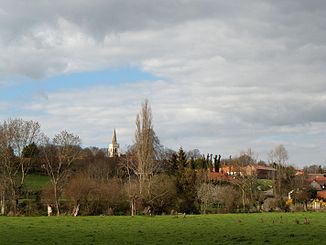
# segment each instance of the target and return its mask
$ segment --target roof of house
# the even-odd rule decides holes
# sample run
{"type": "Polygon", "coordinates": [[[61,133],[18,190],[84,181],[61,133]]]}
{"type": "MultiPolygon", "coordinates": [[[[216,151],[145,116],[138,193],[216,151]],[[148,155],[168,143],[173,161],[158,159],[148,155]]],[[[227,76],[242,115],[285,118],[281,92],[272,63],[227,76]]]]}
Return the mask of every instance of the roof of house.
{"type": "Polygon", "coordinates": [[[230,177],[227,175],[229,174],[217,172],[209,172],[208,177],[210,178],[208,179],[215,180],[229,180],[230,177]]]}
{"type": "Polygon", "coordinates": [[[276,171],[276,169],[275,168],[262,165],[254,165],[254,167],[258,170],[265,170],[272,171],[276,171]]]}
{"type": "Polygon", "coordinates": [[[325,185],[326,183],[326,177],[318,177],[314,179],[317,183],[321,185],[325,185]]]}
{"type": "Polygon", "coordinates": [[[326,177],[322,176],[313,178],[312,179],[309,175],[307,179],[304,180],[309,183],[315,182],[319,184],[320,185],[326,185],[326,177]]]}
{"type": "Polygon", "coordinates": [[[324,199],[326,199],[326,191],[317,191],[317,198],[324,199]]]}
{"type": "Polygon", "coordinates": [[[313,189],[317,190],[321,190],[322,188],[320,184],[314,180],[314,181],[311,182],[310,185],[313,189]]]}
{"type": "Polygon", "coordinates": [[[276,169],[268,166],[260,165],[249,165],[241,167],[241,166],[224,165],[220,168],[224,170],[223,171],[227,172],[231,171],[232,172],[239,172],[243,171],[248,168],[252,168],[254,170],[263,170],[272,171],[276,171],[276,169]]]}
{"type": "Polygon", "coordinates": [[[314,179],[312,178],[326,177],[326,175],[322,173],[308,173],[308,178],[314,179]]]}

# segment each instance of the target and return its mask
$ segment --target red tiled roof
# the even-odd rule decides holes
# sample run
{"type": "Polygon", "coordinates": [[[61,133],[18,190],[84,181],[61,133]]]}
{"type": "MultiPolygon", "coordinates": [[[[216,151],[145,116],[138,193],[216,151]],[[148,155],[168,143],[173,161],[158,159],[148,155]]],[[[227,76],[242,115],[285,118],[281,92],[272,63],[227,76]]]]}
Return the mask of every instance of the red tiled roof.
{"type": "Polygon", "coordinates": [[[229,178],[229,176],[225,173],[213,172],[209,172],[208,177],[209,175],[209,179],[214,180],[228,180],[229,178]]]}
{"type": "Polygon", "coordinates": [[[323,199],[326,200],[326,191],[318,191],[317,194],[317,198],[323,199]]]}
{"type": "Polygon", "coordinates": [[[256,169],[263,170],[276,171],[276,169],[271,167],[261,165],[258,165],[254,166],[256,169]]]}
{"type": "Polygon", "coordinates": [[[316,180],[315,181],[319,184],[323,185],[326,184],[326,177],[318,177],[314,179],[316,180]]]}

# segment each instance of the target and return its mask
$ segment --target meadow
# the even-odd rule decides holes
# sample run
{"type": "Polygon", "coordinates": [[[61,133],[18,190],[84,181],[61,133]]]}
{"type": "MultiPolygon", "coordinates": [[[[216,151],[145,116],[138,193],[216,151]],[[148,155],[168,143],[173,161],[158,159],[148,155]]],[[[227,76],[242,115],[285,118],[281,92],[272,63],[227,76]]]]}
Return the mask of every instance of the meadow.
{"type": "Polygon", "coordinates": [[[30,174],[26,176],[25,182],[25,186],[27,190],[31,190],[36,191],[40,190],[46,186],[49,182],[50,180],[48,176],[44,175],[32,174],[30,174]]]}
{"type": "Polygon", "coordinates": [[[134,217],[122,216],[70,217],[66,216],[58,217],[0,217],[0,244],[117,244],[235,244],[325,244],[325,238],[324,234],[326,225],[326,213],[258,213],[256,214],[228,214],[206,215],[189,215],[185,217],[165,216],[138,216],[134,217]]]}

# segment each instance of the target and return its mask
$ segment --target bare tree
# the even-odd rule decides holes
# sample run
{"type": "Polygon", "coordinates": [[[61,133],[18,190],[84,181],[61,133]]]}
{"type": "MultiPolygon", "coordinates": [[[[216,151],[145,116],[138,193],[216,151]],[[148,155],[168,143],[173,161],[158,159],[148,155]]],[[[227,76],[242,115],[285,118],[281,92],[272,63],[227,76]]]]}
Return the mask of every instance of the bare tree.
{"type": "Polygon", "coordinates": [[[94,181],[92,181],[88,175],[84,173],[80,173],[75,176],[69,180],[69,184],[66,187],[64,193],[65,191],[65,196],[69,198],[72,202],[73,206],[72,214],[73,216],[77,216],[79,212],[80,208],[81,205],[85,204],[88,200],[90,196],[91,193],[95,187],[94,181]]]}
{"type": "Polygon", "coordinates": [[[81,142],[79,136],[73,134],[66,131],[62,131],[62,132],[56,135],[55,136],[52,141],[48,141],[45,147],[43,147],[43,151],[45,163],[44,166],[50,178],[53,189],[54,198],[57,215],[60,215],[59,197],[60,192],[67,177],[69,173],[71,165],[80,157],[81,150],[80,146],[81,142]]]}
{"type": "Polygon", "coordinates": [[[4,215],[6,210],[6,200],[9,201],[8,205],[12,212],[15,213],[18,211],[16,210],[19,186],[17,179],[17,176],[19,172],[19,168],[15,157],[12,149],[1,144],[1,152],[0,157],[1,167],[0,174],[1,174],[0,178],[1,184],[1,214],[4,215]]]}
{"type": "Polygon", "coordinates": [[[230,185],[226,185],[224,186],[217,186],[216,189],[216,198],[220,204],[222,204],[226,212],[232,212],[237,206],[237,204],[239,200],[239,194],[237,189],[236,189],[230,185]]]}
{"type": "Polygon", "coordinates": [[[175,202],[176,202],[176,187],[175,178],[171,176],[169,176],[165,174],[155,174],[151,179],[151,185],[147,186],[151,189],[148,191],[144,192],[142,197],[145,205],[152,207],[152,211],[157,210],[155,211],[162,212],[167,211],[167,208],[172,207],[175,202]]]}
{"type": "Polygon", "coordinates": [[[138,178],[140,187],[140,193],[143,191],[144,183],[149,181],[154,174],[158,166],[156,161],[157,153],[157,147],[159,144],[158,139],[155,134],[152,123],[152,114],[151,109],[147,100],[146,99],[142,105],[141,112],[137,115],[136,119],[136,123],[135,142],[134,146],[136,158],[136,174],[138,178]]]}
{"type": "Polygon", "coordinates": [[[282,145],[277,145],[274,150],[270,151],[269,156],[269,162],[274,165],[272,166],[277,169],[274,175],[273,180],[274,195],[280,200],[284,191],[284,186],[283,184],[287,177],[286,168],[286,163],[288,159],[288,153],[284,146],[282,145]]]}
{"type": "Polygon", "coordinates": [[[254,206],[256,198],[257,192],[257,176],[254,170],[254,166],[257,161],[257,155],[249,148],[246,152],[242,152],[240,156],[237,158],[232,159],[231,163],[235,173],[237,173],[232,181],[232,183],[238,187],[241,192],[241,197],[243,209],[250,208],[254,206]]]}
{"type": "Polygon", "coordinates": [[[287,160],[288,160],[288,153],[284,146],[282,145],[278,145],[274,150],[274,160],[275,160],[277,164],[284,166],[285,165],[287,160]]]}
{"type": "Polygon", "coordinates": [[[201,208],[201,212],[202,214],[206,214],[207,209],[215,202],[216,202],[217,199],[216,199],[215,187],[212,183],[203,183],[198,187],[197,192],[197,197],[200,203],[201,208]]]}
{"type": "Polygon", "coordinates": [[[201,205],[201,213],[206,214],[207,209],[213,206],[213,204],[219,203],[223,207],[226,212],[230,212],[234,210],[236,207],[239,200],[239,194],[238,189],[235,188],[231,185],[215,185],[211,183],[202,183],[199,187],[197,191],[197,195],[201,205]]]}
{"type": "Polygon", "coordinates": [[[130,206],[131,215],[132,217],[137,214],[137,203],[140,199],[139,194],[139,183],[136,179],[130,178],[129,178],[127,183],[125,183],[125,190],[127,194],[130,206]]]}
{"type": "MultiPolygon", "coordinates": [[[[0,174],[2,175],[2,179],[5,179],[4,184],[8,188],[2,188],[3,190],[1,194],[1,205],[5,205],[5,196],[10,196],[12,210],[13,214],[17,212],[16,208],[19,192],[24,183],[25,177],[29,169],[31,160],[31,155],[24,154],[24,150],[29,146],[33,144],[35,147],[43,137],[38,123],[33,121],[25,121],[22,119],[10,119],[0,124],[0,174]],[[9,195],[5,194],[9,191],[9,195]]],[[[1,209],[4,213],[4,206],[1,206],[1,209]]]]}
{"type": "Polygon", "coordinates": [[[139,181],[137,181],[135,173],[136,171],[135,162],[135,158],[132,150],[129,150],[126,155],[126,158],[121,162],[121,166],[122,170],[126,173],[127,182],[125,184],[125,190],[128,196],[129,201],[130,205],[131,214],[132,218],[137,212],[137,204],[136,206],[137,201],[140,197],[139,190],[139,181]]]}
{"type": "Polygon", "coordinates": [[[152,198],[152,179],[154,175],[158,170],[160,165],[158,159],[160,155],[161,146],[153,128],[152,121],[152,112],[148,100],[144,100],[140,113],[137,115],[136,120],[135,143],[128,151],[125,161],[123,161],[122,166],[127,176],[128,185],[127,183],[126,188],[131,204],[131,214],[134,215],[136,210],[136,205],[139,200],[146,202],[152,198]]]}

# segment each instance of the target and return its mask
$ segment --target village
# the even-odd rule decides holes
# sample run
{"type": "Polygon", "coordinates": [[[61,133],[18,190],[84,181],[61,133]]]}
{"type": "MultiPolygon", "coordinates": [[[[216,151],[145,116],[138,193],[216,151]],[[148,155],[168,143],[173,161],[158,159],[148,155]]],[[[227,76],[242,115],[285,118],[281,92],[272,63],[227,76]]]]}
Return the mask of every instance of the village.
{"type": "Polygon", "coordinates": [[[72,0],[41,1],[0,0],[0,245],[20,244],[47,245],[55,244],[180,245],[200,245],[325,244],[326,194],[326,68],[326,1],[287,0],[283,1],[255,0],[240,1],[228,0],[72,0]]]}
{"type": "Polygon", "coordinates": [[[44,138],[39,123],[20,119],[10,119],[0,124],[0,141],[1,209],[1,215],[41,215],[46,213],[50,215],[110,215],[121,214],[133,216],[139,214],[169,214],[180,213],[189,214],[261,212],[272,212],[322,210],[326,209],[326,180],[325,169],[318,165],[311,165],[299,170],[287,163],[288,153],[283,145],[278,145],[270,153],[269,162],[259,161],[251,148],[236,156],[224,158],[217,154],[201,154],[198,149],[186,151],[181,147],[176,151],[164,148],[160,143],[152,124],[152,113],[148,100],[144,100],[140,112],[136,118],[135,143],[122,153],[119,147],[117,132],[114,128],[111,142],[107,148],[85,147],[81,149],[80,138],[76,135],[63,130],[52,139],[44,138]]]}

